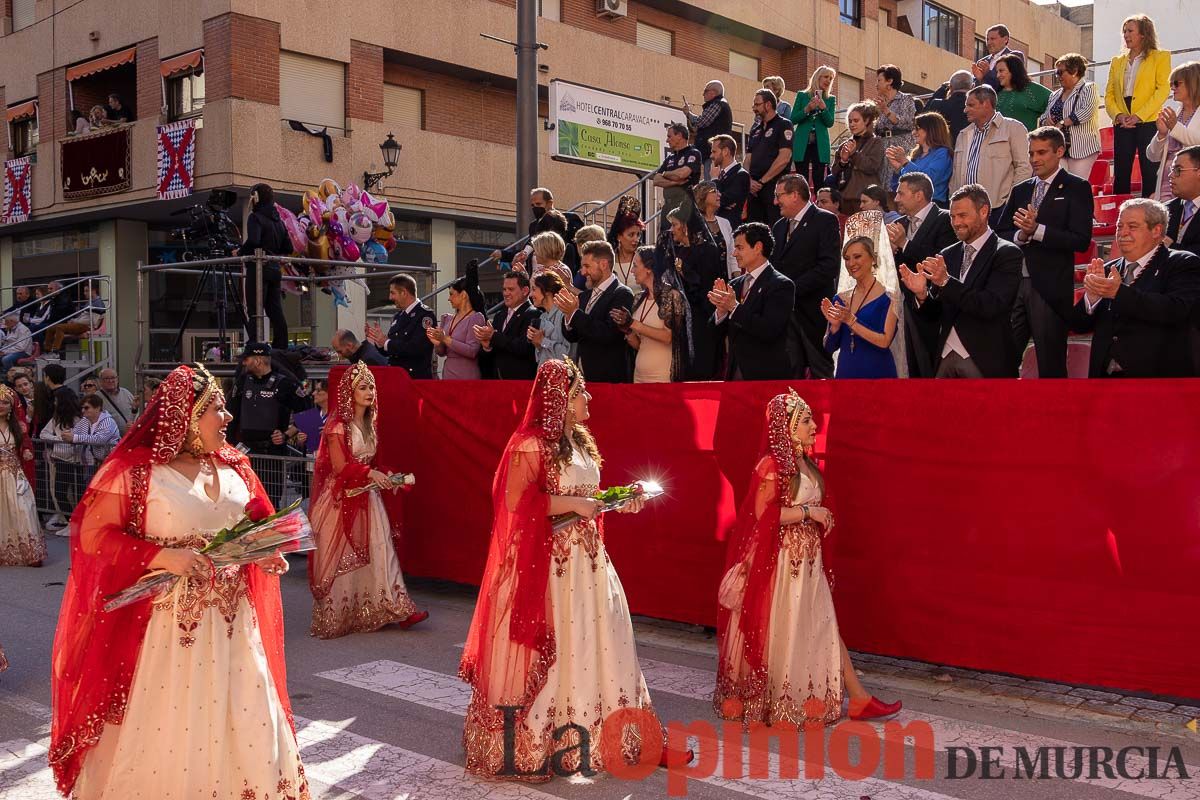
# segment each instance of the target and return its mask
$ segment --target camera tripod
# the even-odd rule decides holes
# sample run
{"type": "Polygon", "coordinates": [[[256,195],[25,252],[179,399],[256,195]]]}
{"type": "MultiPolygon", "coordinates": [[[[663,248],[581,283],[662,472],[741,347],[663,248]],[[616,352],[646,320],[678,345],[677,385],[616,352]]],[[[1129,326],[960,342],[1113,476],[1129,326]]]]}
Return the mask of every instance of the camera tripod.
{"type": "MultiPolygon", "coordinates": [[[[242,295],[234,281],[227,264],[217,265],[204,266],[196,286],[186,307],[172,346],[172,351],[178,353],[192,314],[211,282],[215,282],[212,287],[218,332],[217,336],[222,359],[232,359],[232,353],[229,346],[227,310],[231,297],[234,311],[240,326],[244,327],[249,319],[242,301],[242,295]]],[[[228,257],[227,253],[212,253],[211,258],[228,257]]],[[[191,360],[184,354],[183,362],[191,360]]]]}

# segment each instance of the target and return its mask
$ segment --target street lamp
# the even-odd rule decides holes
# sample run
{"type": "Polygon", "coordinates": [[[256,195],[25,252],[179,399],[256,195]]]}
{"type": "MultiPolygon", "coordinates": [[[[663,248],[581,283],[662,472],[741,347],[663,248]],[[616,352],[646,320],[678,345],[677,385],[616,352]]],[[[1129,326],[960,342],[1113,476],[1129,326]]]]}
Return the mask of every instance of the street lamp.
{"type": "Polygon", "coordinates": [[[384,179],[392,175],[397,164],[402,146],[396,142],[392,133],[388,133],[385,141],[380,144],[383,161],[386,170],[381,172],[364,172],[363,179],[363,191],[369,191],[384,179]]]}

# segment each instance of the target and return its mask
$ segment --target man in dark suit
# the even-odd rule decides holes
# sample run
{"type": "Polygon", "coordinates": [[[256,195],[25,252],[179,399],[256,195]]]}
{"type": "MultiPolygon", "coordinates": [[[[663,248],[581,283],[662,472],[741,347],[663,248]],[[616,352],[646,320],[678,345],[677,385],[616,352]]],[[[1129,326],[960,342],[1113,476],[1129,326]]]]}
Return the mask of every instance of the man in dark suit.
{"type": "Polygon", "coordinates": [[[1019,286],[1022,255],[1019,247],[998,237],[989,227],[990,201],[986,190],[978,184],[967,184],[951,196],[951,221],[959,242],[938,255],[925,259],[915,271],[907,267],[899,268],[902,280],[915,297],[917,312],[936,321],[938,328],[936,351],[938,357],[935,378],[1017,377],[1016,362],[1012,354],[1011,312],[1019,286]]]}
{"type": "Polygon", "coordinates": [[[743,273],[729,284],[718,278],[708,297],[716,310],[711,322],[720,328],[727,328],[730,350],[726,380],[782,380],[792,376],[793,371],[786,343],[787,330],[794,314],[795,287],[791,280],[774,268],[768,260],[773,252],[774,240],[766,224],[754,222],[741,225],[734,233],[734,256],[743,273]]]}
{"type": "Polygon", "coordinates": [[[535,348],[527,336],[527,331],[533,321],[540,318],[540,311],[532,305],[528,299],[530,292],[529,276],[523,272],[506,272],[502,279],[502,293],[504,307],[495,314],[492,320],[483,326],[474,326],[473,333],[480,343],[483,354],[481,368],[485,377],[507,380],[530,380],[535,377],[537,365],[535,348]]]}
{"type": "Polygon", "coordinates": [[[1106,264],[1097,258],[1090,263],[1084,281],[1084,295],[1074,307],[1071,323],[1075,330],[1093,332],[1089,377],[1174,377],[1191,375],[1192,367],[1188,352],[1188,321],[1194,305],[1200,297],[1200,256],[1168,249],[1163,240],[1168,219],[1164,205],[1148,198],[1136,198],[1125,201],[1120,210],[1115,245],[1122,256],[1106,264]]]}
{"type": "Polygon", "coordinates": [[[996,76],[996,62],[1003,56],[1011,54],[1016,55],[1024,62],[1026,57],[1023,52],[1009,48],[1011,34],[1005,25],[998,24],[988,28],[985,38],[989,56],[978,61],[972,66],[972,71],[975,78],[979,83],[988,85],[998,92],[1002,89],[996,76]]]}
{"type": "Polygon", "coordinates": [[[721,199],[717,214],[730,222],[731,227],[735,229],[741,225],[746,202],[750,191],[750,175],[736,159],[736,142],[731,135],[723,134],[712,138],[711,145],[712,168],[716,171],[714,182],[720,193],[721,199]]]}
{"type": "MultiPolygon", "coordinates": [[[[901,219],[886,226],[897,266],[906,266],[914,270],[924,260],[939,253],[957,242],[948,211],[938,207],[932,202],[933,188],[931,180],[924,172],[909,172],[899,178],[895,199],[897,210],[904,215],[901,219]]],[[[938,327],[935,321],[917,313],[913,294],[906,286],[900,285],[909,311],[903,316],[908,377],[933,378],[935,373],[936,355],[934,351],[937,339],[938,327]]]]}
{"type": "Polygon", "coordinates": [[[821,311],[821,301],[836,294],[840,262],[841,240],[838,220],[835,215],[812,204],[807,180],[800,175],[789,172],[776,181],[775,200],[781,213],[772,230],[774,245],[771,258],[773,266],[794,283],[794,309],[787,336],[787,344],[794,377],[833,378],[833,360],[822,344],[827,322],[821,311]]]}
{"type": "Polygon", "coordinates": [[[1181,250],[1200,255],[1200,144],[1181,149],[1176,155],[1169,176],[1170,185],[1174,198],[1167,205],[1169,219],[1166,232],[1167,244],[1171,249],[1181,250]]]}
{"type": "Polygon", "coordinates": [[[632,291],[613,275],[614,252],[608,241],[592,241],[581,246],[581,269],[587,278],[589,287],[578,297],[569,291],[560,291],[554,296],[555,304],[563,313],[562,327],[566,340],[578,344],[578,355],[585,380],[596,382],[627,383],[632,380],[631,362],[623,333],[610,314],[617,307],[631,312],[634,298],[632,291]]]}
{"type": "Polygon", "coordinates": [[[1026,347],[1031,337],[1035,347],[1039,378],[1067,378],[1067,318],[1073,305],[1075,253],[1086,251],[1092,239],[1093,199],[1090,183],[1060,166],[1067,144],[1060,129],[1042,126],[1029,134],[1029,157],[1034,176],[1015,185],[999,217],[996,234],[1021,246],[1024,256],[1021,284],[1012,317],[1012,330],[1018,370],[1026,347]]]}
{"type": "Polygon", "coordinates": [[[411,276],[402,274],[392,278],[389,283],[389,298],[398,309],[386,336],[379,325],[368,325],[366,337],[387,356],[389,365],[405,368],[414,379],[432,379],[433,346],[426,334],[427,329],[437,324],[434,312],[417,298],[416,282],[411,276]]]}
{"type": "Polygon", "coordinates": [[[369,366],[388,366],[388,359],[382,355],[372,342],[368,341],[360,342],[352,331],[345,329],[341,329],[335,332],[332,341],[332,349],[352,364],[361,362],[369,366]]]}
{"type": "Polygon", "coordinates": [[[937,89],[926,107],[926,111],[938,113],[946,121],[951,133],[951,142],[956,141],[958,134],[969,124],[965,109],[967,94],[976,84],[970,71],[960,70],[952,74],[949,81],[937,89]]]}

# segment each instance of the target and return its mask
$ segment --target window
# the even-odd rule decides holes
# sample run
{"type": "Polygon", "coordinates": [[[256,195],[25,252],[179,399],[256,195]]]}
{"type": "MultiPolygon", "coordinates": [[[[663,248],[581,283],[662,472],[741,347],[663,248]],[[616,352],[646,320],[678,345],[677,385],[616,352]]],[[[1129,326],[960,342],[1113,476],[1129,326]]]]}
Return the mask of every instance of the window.
{"type": "Polygon", "coordinates": [[[383,117],[384,125],[388,132],[394,132],[404,129],[423,129],[423,91],[418,89],[385,83],[383,87],[383,117]]]}
{"type": "Polygon", "coordinates": [[[32,116],[11,123],[11,141],[15,156],[20,157],[34,154],[39,140],[39,131],[36,116],[32,116]]]}
{"type": "Polygon", "coordinates": [[[856,27],[861,27],[861,0],[839,0],[841,22],[856,27]]]}
{"type": "Polygon", "coordinates": [[[12,10],[12,30],[15,31],[32,25],[36,19],[36,0],[13,0],[11,8],[12,10]]]}
{"type": "Polygon", "coordinates": [[[327,127],[341,133],[345,128],[345,65],[341,62],[324,59],[288,51],[280,51],[280,111],[282,119],[299,121],[310,126],[327,127]]]}
{"type": "Polygon", "coordinates": [[[729,51],[729,72],[734,75],[746,78],[753,81],[759,81],[759,61],[757,58],[745,55],[734,51],[729,51]]]}
{"type": "Polygon", "coordinates": [[[891,28],[895,28],[892,9],[881,8],[880,13],[882,18],[882,22],[885,27],[891,28]]]}
{"type": "Polygon", "coordinates": [[[1026,57],[1026,68],[1032,82],[1044,83],[1047,76],[1034,74],[1043,70],[1043,63],[1033,58],[1026,57]]]}
{"type": "Polygon", "coordinates": [[[168,114],[170,122],[199,116],[204,105],[205,85],[204,73],[199,67],[182,74],[168,78],[166,82],[168,114]]]}
{"type": "Polygon", "coordinates": [[[926,1],[923,10],[923,16],[924,38],[926,42],[949,52],[958,53],[960,46],[960,19],[959,15],[926,1]]]}
{"type": "Polygon", "coordinates": [[[673,31],[654,26],[638,21],[636,27],[636,43],[639,47],[667,55],[673,55],[673,31]]]}
{"type": "Polygon", "coordinates": [[[561,0],[538,0],[538,14],[545,19],[555,21],[560,21],[561,17],[561,0]]]}
{"type": "Polygon", "coordinates": [[[839,109],[846,109],[851,105],[860,101],[862,97],[862,80],[854,78],[844,74],[839,74],[833,92],[837,99],[837,105],[839,109]]]}
{"type": "Polygon", "coordinates": [[[987,47],[986,40],[979,37],[975,37],[974,60],[977,61],[991,57],[987,47]]]}

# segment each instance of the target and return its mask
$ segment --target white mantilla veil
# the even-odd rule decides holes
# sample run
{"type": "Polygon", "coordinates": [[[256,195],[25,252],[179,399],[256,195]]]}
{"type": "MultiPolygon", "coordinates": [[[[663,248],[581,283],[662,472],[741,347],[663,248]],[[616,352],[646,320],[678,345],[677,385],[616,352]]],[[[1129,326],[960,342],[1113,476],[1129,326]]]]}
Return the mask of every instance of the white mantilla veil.
{"type": "MultiPolygon", "coordinates": [[[[883,222],[883,211],[859,211],[847,220],[842,245],[856,237],[867,237],[875,243],[876,261],[875,274],[891,301],[892,308],[898,319],[896,332],[890,347],[895,363],[898,377],[907,378],[909,374],[906,357],[904,316],[905,311],[898,273],[890,240],[883,222]]],[[[857,284],[847,271],[843,260],[839,275],[838,294],[843,304],[849,307],[851,295],[857,284]]]]}

